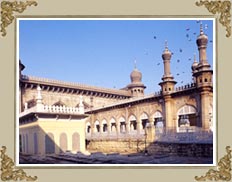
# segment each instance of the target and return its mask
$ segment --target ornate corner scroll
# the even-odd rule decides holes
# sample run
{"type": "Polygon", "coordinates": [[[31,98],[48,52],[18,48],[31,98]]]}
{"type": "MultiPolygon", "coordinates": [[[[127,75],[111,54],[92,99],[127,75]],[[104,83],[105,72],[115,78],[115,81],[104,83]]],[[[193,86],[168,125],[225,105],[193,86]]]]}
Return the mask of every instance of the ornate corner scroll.
{"type": "Polygon", "coordinates": [[[211,169],[207,172],[205,176],[199,176],[201,177],[195,176],[195,180],[200,181],[213,180],[217,181],[219,180],[226,181],[230,181],[231,179],[231,151],[229,146],[227,146],[226,149],[227,154],[222,158],[220,160],[218,163],[218,167],[217,165],[218,170],[211,169]]]}
{"type": "Polygon", "coordinates": [[[198,6],[200,6],[204,5],[208,10],[210,12],[214,14],[218,13],[220,14],[219,21],[222,25],[226,27],[226,37],[230,37],[231,35],[231,28],[230,24],[231,20],[230,18],[231,16],[230,12],[231,8],[231,2],[229,0],[221,1],[220,0],[216,1],[200,0],[200,2],[196,2],[197,7],[198,6]]]}
{"type": "Polygon", "coordinates": [[[15,169],[14,163],[12,159],[5,154],[6,152],[6,147],[4,146],[3,145],[1,150],[0,148],[1,167],[1,169],[0,169],[2,173],[1,174],[1,180],[3,181],[7,181],[11,180],[16,181],[20,180],[33,181],[37,180],[37,176],[32,177],[27,175],[22,169],[15,169]]]}
{"type": "Polygon", "coordinates": [[[28,6],[33,6],[31,5],[37,6],[37,2],[35,1],[25,1],[27,2],[18,1],[20,2],[16,1],[12,2],[8,1],[2,1],[1,4],[1,28],[0,32],[2,32],[2,36],[6,36],[6,27],[12,23],[15,18],[13,15],[13,11],[14,12],[22,13],[27,7],[28,6]]]}

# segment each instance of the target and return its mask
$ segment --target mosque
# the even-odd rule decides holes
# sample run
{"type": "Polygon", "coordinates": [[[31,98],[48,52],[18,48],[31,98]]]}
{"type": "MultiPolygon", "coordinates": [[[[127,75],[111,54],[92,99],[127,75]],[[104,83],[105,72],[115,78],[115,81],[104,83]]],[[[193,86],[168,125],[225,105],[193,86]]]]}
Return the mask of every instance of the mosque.
{"type": "Polygon", "coordinates": [[[112,152],[126,152],[131,153],[141,151],[145,149],[149,151],[148,145],[157,141],[173,142],[177,143],[186,142],[200,143],[205,142],[212,143],[213,127],[213,72],[210,65],[207,60],[207,48],[208,38],[201,25],[200,33],[196,41],[199,53],[199,60],[197,61],[195,56],[191,69],[192,71],[193,82],[179,87],[175,87],[176,83],[171,71],[170,63],[172,55],[168,48],[167,41],[165,44],[165,48],[162,54],[164,73],[159,84],[161,88],[161,91],[148,95],[143,94],[146,87],[142,81],[142,73],[135,67],[130,76],[131,82],[122,89],[111,89],[92,86],[76,83],[72,83],[24,75],[22,73],[25,66],[19,61],[19,152],[23,154],[41,155],[48,154],[57,154],[69,151],[73,153],[79,152],[86,153],[89,151],[112,152]]]}

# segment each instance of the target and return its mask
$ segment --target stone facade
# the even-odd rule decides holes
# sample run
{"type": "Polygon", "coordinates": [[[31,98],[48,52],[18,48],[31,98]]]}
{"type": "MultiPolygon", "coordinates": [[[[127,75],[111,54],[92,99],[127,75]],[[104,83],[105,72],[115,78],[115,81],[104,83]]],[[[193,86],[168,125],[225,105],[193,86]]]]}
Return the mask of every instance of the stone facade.
{"type": "MultiPolygon", "coordinates": [[[[176,82],[171,73],[170,63],[172,54],[169,50],[166,42],[162,56],[164,65],[164,73],[159,84],[162,88],[159,92],[149,95],[144,95],[144,90],[146,87],[142,82],[142,73],[135,67],[130,75],[131,81],[125,88],[119,90],[95,87],[76,83],[71,83],[48,79],[22,75],[21,71],[25,68],[20,62],[19,115],[20,128],[19,126],[21,152],[35,154],[56,153],[68,151],[76,152],[78,151],[85,152],[86,146],[88,150],[108,152],[138,152],[144,149],[144,141],[148,142],[150,153],[154,150],[156,144],[151,144],[161,135],[178,143],[178,136],[172,133],[203,133],[210,137],[213,130],[213,82],[212,77],[213,73],[207,61],[206,51],[207,45],[207,37],[201,28],[197,41],[199,53],[199,63],[195,58],[192,67],[192,75],[194,82],[180,87],[175,87],[176,82]],[[38,139],[39,151],[35,150],[37,145],[32,143],[38,140],[32,140],[34,134],[38,139]],[[48,144],[44,143],[55,143],[55,148],[50,149],[48,144]]],[[[211,139],[206,141],[212,143],[211,139]]],[[[200,142],[198,139],[193,142],[200,142]]]]}

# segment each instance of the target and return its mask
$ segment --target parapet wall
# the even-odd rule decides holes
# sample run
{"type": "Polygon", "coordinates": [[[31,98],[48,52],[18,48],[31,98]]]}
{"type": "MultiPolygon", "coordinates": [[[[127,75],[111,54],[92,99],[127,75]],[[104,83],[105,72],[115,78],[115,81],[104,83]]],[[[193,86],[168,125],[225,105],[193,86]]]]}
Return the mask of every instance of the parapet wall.
{"type": "MultiPolygon", "coordinates": [[[[156,154],[163,154],[177,156],[201,157],[213,157],[213,144],[201,143],[177,143],[157,142],[146,142],[146,148],[149,154],[155,155],[156,154]]],[[[87,150],[90,152],[114,153],[131,154],[144,152],[145,146],[145,141],[143,140],[132,140],[129,139],[125,140],[101,140],[89,141],[88,145],[87,146],[87,150]]]]}

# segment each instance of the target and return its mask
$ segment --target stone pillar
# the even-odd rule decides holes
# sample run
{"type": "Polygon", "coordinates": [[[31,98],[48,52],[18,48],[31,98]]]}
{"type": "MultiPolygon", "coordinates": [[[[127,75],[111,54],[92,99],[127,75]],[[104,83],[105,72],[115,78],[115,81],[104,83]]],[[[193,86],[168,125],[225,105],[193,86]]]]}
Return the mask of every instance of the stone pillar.
{"type": "Polygon", "coordinates": [[[201,91],[201,114],[202,128],[205,129],[209,129],[210,125],[209,127],[209,104],[210,106],[209,97],[209,93],[207,91],[203,91],[202,93],[201,91]]]}
{"type": "Polygon", "coordinates": [[[171,97],[170,95],[166,95],[164,98],[165,106],[165,121],[166,125],[165,123],[166,128],[170,128],[172,129],[176,127],[176,126],[173,120],[172,107],[171,101],[171,97]]]}
{"type": "Polygon", "coordinates": [[[150,125],[150,124],[144,129],[147,131],[145,131],[147,135],[147,142],[154,142],[155,140],[155,129],[154,125],[150,125]]]}
{"type": "Polygon", "coordinates": [[[140,134],[141,132],[140,133],[141,129],[141,121],[138,116],[136,121],[137,127],[136,125],[137,129],[137,134],[140,134]]]}
{"type": "Polygon", "coordinates": [[[99,127],[100,125],[100,134],[104,133],[103,132],[103,125],[100,121],[99,127]]]}

